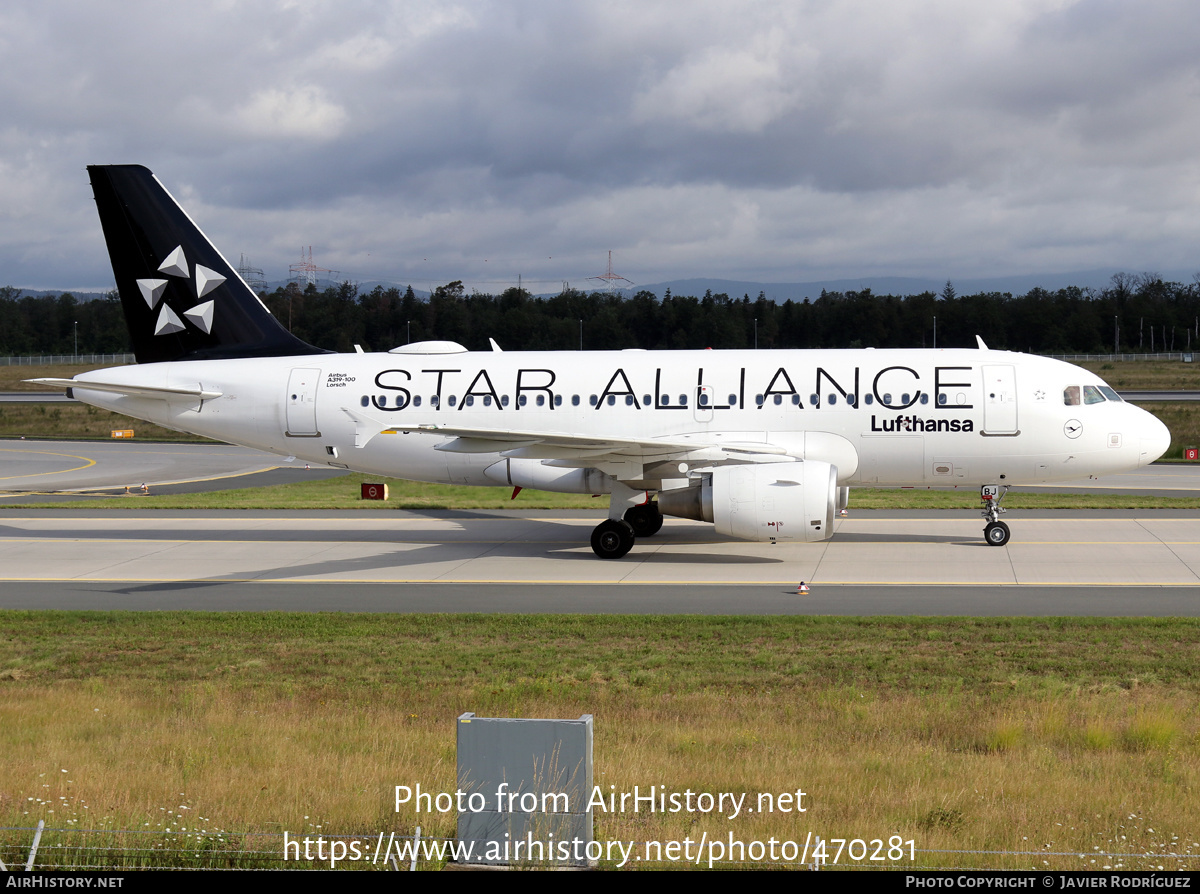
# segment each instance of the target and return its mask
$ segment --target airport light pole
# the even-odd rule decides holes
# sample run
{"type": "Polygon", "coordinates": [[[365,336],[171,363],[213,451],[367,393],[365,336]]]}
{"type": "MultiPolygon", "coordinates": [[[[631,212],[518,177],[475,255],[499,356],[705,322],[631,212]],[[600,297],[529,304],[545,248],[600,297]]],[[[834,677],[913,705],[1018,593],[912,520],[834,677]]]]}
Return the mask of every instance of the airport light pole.
{"type": "Polygon", "coordinates": [[[74,323],[74,358],[76,363],[78,363],[78,323],[77,319],[74,323]]]}

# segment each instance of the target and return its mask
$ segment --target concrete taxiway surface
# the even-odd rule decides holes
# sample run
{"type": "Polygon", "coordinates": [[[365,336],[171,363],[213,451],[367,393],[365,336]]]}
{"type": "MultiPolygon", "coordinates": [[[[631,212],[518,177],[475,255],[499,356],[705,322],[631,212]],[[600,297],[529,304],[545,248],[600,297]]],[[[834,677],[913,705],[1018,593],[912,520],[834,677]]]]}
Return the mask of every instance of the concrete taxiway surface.
{"type": "MultiPolygon", "coordinates": [[[[822,543],[774,545],[721,540],[710,526],[670,518],[658,536],[640,541],[626,558],[615,562],[597,560],[588,539],[602,512],[231,512],[0,512],[0,608],[389,611],[628,612],[661,613],[1200,616],[1200,511],[1018,512],[1007,516],[1014,538],[1004,549],[984,545],[978,512],[854,512],[838,521],[833,539],[822,543]],[[801,579],[813,588],[804,598],[794,592],[801,579]]],[[[47,500],[148,482],[154,490],[206,490],[341,473],[227,445],[0,441],[0,506],[53,490],[47,500]]],[[[1200,466],[1162,465],[1075,485],[1081,490],[1178,495],[1200,494],[1200,466]]]]}
{"type": "Polygon", "coordinates": [[[246,487],[346,474],[317,463],[307,470],[304,461],[290,462],[262,451],[225,444],[178,444],[129,441],[91,442],[0,440],[0,505],[41,497],[84,497],[102,492],[123,492],[125,487],[136,489],[145,483],[155,493],[206,491],[230,487],[246,487]]]}
{"type": "Polygon", "coordinates": [[[982,521],[967,514],[930,512],[858,513],[838,521],[833,539],[818,544],[771,544],[721,541],[708,525],[669,519],[660,535],[643,540],[621,561],[595,559],[587,542],[597,515],[500,512],[396,513],[61,513],[0,515],[0,608],[258,609],[372,611],[500,611],[778,614],[1089,615],[1200,616],[1200,513],[1025,513],[1009,519],[1014,539],[1003,549],[983,544],[982,521]],[[813,589],[804,598],[794,593],[801,579],[813,589]]]}

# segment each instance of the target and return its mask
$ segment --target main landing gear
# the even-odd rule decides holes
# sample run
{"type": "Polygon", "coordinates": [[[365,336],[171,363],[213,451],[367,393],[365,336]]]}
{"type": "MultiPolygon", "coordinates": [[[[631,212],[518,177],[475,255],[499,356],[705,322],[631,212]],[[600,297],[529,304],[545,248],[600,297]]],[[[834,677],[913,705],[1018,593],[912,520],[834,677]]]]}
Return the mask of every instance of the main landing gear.
{"type": "Polygon", "coordinates": [[[663,518],[655,502],[648,502],[644,504],[632,507],[625,512],[623,518],[631,526],[636,537],[647,537],[652,536],[660,530],[663,524],[663,518]]]}
{"type": "Polygon", "coordinates": [[[660,530],[663,524],[663,515],[659,512],[656,502],[647,502],[629,507],[620,518],[609,518],[599,524],[593,531],[591,537],[591,545],[594,552],[598,557],[606,559],[619,559],[628,553],[633,546],[636,538],[652,536],[660,530]]]}
{"type": "Polygon", "coordinates": [[[987,523],[984,529],[984,536],[987,544],[993,546],[1004,546],[1010,541],[1010,530],[1006,523],[999,521],[999,515],[1007,511],[999,504],[1008,491],[1008,486],[991,485],[981,486],[980,495],[983,509],[982,514],[987,523]]]}
{"type": "Polygon", "coordinates": [[[608,519],[599,524],[593,531],[591,538],[591,545],[593,550],[598,557],[606,559],[619,559],[628,553],[634,544],[635,540],[634,530],[630,524],[622,519],[618,520],[608,519]]]}

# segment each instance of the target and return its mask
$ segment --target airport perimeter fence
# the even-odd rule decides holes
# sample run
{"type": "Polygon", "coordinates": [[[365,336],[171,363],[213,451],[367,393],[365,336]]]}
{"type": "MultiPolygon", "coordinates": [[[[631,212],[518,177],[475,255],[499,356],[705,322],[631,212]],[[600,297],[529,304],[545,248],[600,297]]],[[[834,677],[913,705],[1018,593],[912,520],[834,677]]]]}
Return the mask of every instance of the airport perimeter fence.
{"type": "Polygon", "coordinates": [[[1054,354],[1044,355],[1051,358],[1070,362],[1087,361],[1137,361],[1141,360],[1160,361],[1193,362],[1194,352],[1155,352],[1153,353],[1082,354],[1054,354]]]}
{"type": "MultiPolygon", "coordinates": [[[[5,871],[59,871],[214,870],[237,871],[340,869],[407,871],[440,869],[449,861],[456,862],[463,846],[457,839],[422,837],[420,827],[411,833],[372,833],[339,835],[313,831],[293,835],[283,832],[236,833],[180,827],[174,830],[52,829],[39,826],[0,828],[0,863],[5,871]]],[[[1200,870],[1200,851],[1179,853],[1173,849],[1192,842],[1164,841],[1159,851],[1137,852],[1063,852],[1048,849],[1011,851],[987,850],[910,849],[906,840],[901,859],[892,859],[863,840],[824,839],[809,833],[807,839],[791,842],[741,842],[742,853],[735,856],[724,838],[693,838],[678,842],[622,840],[623,852],[606,841],[592,842],[600,857],[587,862],[600,869],[631,869],[657,865],[711,869],[777,868],[822,871],[894,870],[919,872],[1026,871],[1118,871],[1163,872],[1200,870]],[[674,857],[662,858],[667,845],[676,845],[674,857]],[[813,850],[823,844],[824,859],[815,858],[813,850]],[[793,855],[783,845],[793,845],[793,855]]],[[[531,869],[562,867],[565,861],[513,859],[512,866],[531,869]]]]}
{"type": "Polygon", "coordinates": [[[120,353],[118,354],[86,354],[31,356],[14,356],[0,357],[0,365],[16,366],[26,366],[80,364],[115,365],[133,364],[137,361],[133,353],[120,353]]]}

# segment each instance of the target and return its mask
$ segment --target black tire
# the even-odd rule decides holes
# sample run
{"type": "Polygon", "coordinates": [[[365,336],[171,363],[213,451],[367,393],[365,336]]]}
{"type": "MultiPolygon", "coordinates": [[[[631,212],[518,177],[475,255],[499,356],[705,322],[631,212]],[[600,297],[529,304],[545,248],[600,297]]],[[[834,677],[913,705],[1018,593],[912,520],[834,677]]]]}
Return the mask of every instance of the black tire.
{"type": "Polygon", "coordinates": [[[634,544],[635,536],[632,527],[624,521],[609,519],[599,524],[593,531],[591,537],[591,545],[594,552],[598,557],[605,559],[619,559],[628,553],[634,544]]]}
{"type": "Polygon", "coordinates": [[[643,505],[631,507],[624,515],[624,521],[629,524],[637,538],[650,537],[657,533],[663,525],[663,517],[654,503],[648,503],[643,505]]]}
{"type": "Polygon", "coordinates": [[[1004,546],[1009,542],[1010,536],[1010,531],[1007,525],[1002,522],[994,522],[987,525],[984,530],[985,541],[992,546],[1004,546]]]}

